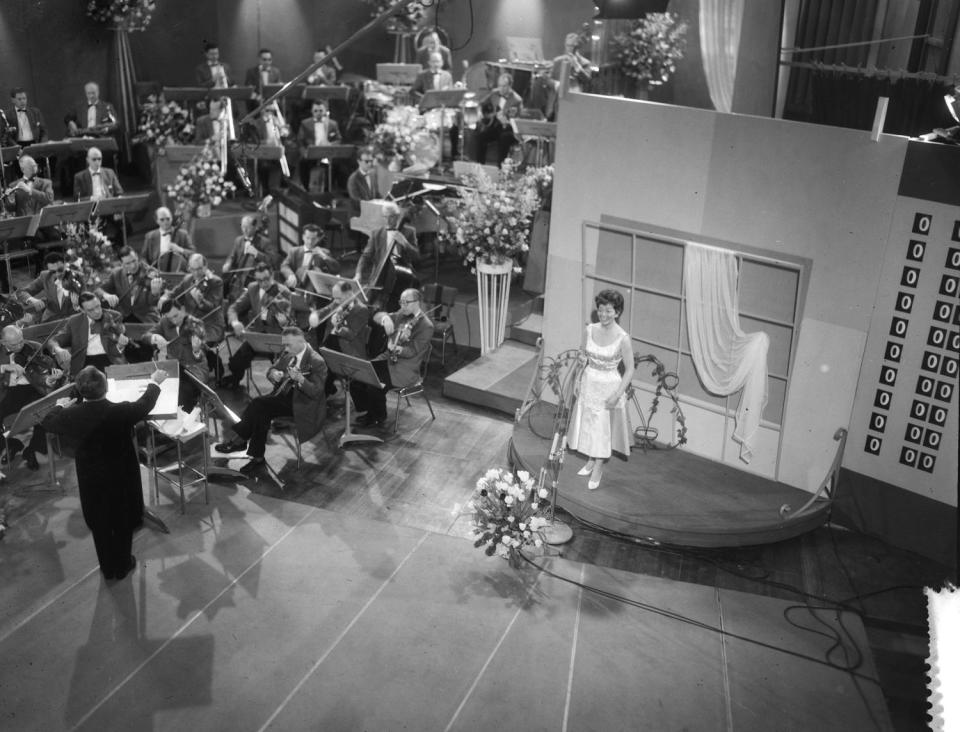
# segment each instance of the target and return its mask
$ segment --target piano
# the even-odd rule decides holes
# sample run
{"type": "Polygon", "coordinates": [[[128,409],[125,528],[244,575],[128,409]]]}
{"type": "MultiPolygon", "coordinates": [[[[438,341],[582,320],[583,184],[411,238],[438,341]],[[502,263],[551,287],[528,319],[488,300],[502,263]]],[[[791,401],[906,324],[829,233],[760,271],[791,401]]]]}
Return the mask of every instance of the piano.
{"type": "Polygon", "coordinates": [[[389,202],[384,199],[375,199],[366,201],[360,201],[360,216],[350,218],[350,229],[359,232],[369,236],[376,230],[386,226],[386,217],[384,213],[384,209],[389,202]]]}

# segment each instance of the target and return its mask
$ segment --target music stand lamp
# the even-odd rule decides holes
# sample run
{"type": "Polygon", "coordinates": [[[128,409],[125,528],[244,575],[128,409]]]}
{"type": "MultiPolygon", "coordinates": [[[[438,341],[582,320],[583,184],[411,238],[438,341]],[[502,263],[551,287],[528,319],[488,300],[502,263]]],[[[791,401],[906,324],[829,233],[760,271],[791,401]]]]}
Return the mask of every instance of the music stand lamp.
{"type": "Polygon", "coordinates": [[[344,379],[345,405],[345,429],[339,440],[339,445],[342,449],[345,445],[357,443],[383,443],[382,439],[372,435],[352,433],[352,414],[350,392],[350,383],[356,380],[380,389],[384,388],[371,362],[367,360],[355,357],[325,348],[320,348],[318,352],[323,358],[329,370],[344,379]]]}
{"type": "Polygon", "coordinates": [[[354,157],[356,153],[356,147],[352,145],[330,144],[326,145],[314,145],[307,147],[304,158],[308,160],[318,160],[326,163],[327,173],[327,190],[332,191],[332,163],[334,159],[350,159],[354,157]]]}
{"type": "Polygon", "coordinates": [[[421,113],[431,109],[439,108],[441,111],[440,138],[440,158],[441,168],[444,161],[443,152],[444,147],[443,142],[444,130],[443,123],[447,109],[459,109],[465,96],[470,92],[466,89],[448,89],[446,90],[429,90],[425,92],[419,103],[419,109],[421,113]]]}
{"type": "Polygon", "coordinates": [[[37,250],[28,249],[11,254],[9,250],[9,238],[21,238],[32,236],[37,230],[36,223],[38,215],[32,216],[24,216],[5,219],[0,219],[0,238],[3,242],[3,258],[6,269],[8,286],[13,289],[11,258],[19,258],[28,257],[37,250]]]}
{"type": "Polygon", "coordinates": [[[96,203],[93,215],[97,217],[106,217],[119,214],[121,218],[121,225],[123,246],[127,246],[126,214],[146,210],[151,194],[138,194],[134,195],[99,199],[96,203]]]}

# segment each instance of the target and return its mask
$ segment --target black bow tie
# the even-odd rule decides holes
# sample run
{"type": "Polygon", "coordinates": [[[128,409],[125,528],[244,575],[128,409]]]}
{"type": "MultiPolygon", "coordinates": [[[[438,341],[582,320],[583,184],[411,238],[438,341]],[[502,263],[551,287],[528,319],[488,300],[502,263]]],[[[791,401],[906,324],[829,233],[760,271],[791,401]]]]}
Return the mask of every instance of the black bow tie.
{"type": "Polygon", "coordinates": [[[91,175],[93,176],[97,176],[101,175],[101,172],[99,171],[91,171],[91,175]]]}
{"type": "Polygon", "coordinates": [[[88,103],[88,108],[92,107],[96,107],[97,105],[97,103],[95,102],[93,103],[88,103]]]}

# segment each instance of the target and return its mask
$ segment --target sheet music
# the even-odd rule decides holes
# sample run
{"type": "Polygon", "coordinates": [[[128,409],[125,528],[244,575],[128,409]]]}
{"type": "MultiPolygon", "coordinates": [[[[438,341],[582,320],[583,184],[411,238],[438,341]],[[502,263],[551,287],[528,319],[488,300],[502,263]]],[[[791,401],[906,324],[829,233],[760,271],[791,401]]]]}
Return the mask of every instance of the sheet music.
{"type": "MultiPolygon", "coordinates": [[[[120,379],[108,378],[108,386],[106,398],[113,403],[134,402],[142,396],[151,382],[150,378],[140,378],[120,379]]],[[[178,404],[179,378],[170,376],[159,385],[161,392],[156,404],[149,414],[150,418],[171,418],[177,416],[178,404]]]]}

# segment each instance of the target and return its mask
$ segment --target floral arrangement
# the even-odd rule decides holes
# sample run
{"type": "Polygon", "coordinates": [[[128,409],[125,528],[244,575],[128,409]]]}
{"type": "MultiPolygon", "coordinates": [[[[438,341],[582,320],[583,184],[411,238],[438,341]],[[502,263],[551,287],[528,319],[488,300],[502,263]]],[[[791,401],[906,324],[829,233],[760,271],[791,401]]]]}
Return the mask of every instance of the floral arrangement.
{"type": "Polygon", "coordinates": [[[166,102],[162,96],[150,95],[141,108],[138,126],[138,135],[134,138],[133,142],[143,142],[161,148],[169,143],[180,144],[186,144],[192,142],[194,131],[194,127],[190,122],[188,110],[182,108],[175,102],[166,102]]]}
{"type": "Polygon", "coordinates": [[[152,19],[152,15],[156,8],[156,0],[88,0],[86,14],[97,22],[108,23],[128,31],[142,31],[148,26],[152,19]]]}
{"type": "Polygon", "coordinates": [[[470,172],[464,176],[467,187],[463,189],[445,231],[441,230],[440,237],[456,245],[464,259],[464,264],[474,270],[477,261],[499,264],[529,251],[529,243],[534,214],[549,199],[553,178],[553,167],[529,168],[521,174],[509,158],[504,164],[498,179],[492,179],[480,168],[476,174],[470,172]]]}
{"type": "Polygon", "coordinates": [[[97,289],[116,262],[117,258],[111,240],[99,229],[99,218],[92,225],[85,222],[64,224],[61,228],[65,238],[65,260],[73,270],[81,273],[82,285],[87,289],[97,289]]]}
{"type": "Polygon", "coordinates": [[[538,488],[530,474],[525,471],[518,471],[515,475],[506,469],[492,468],[479,479],[467,507],[473,511],[474,546],[483,548],[487,556],[497,555],[510,561],[512,565],[518,565],[520,560],[519,551],[526,546],[543,546],[543,529],[549,522],[543,515],[549,506],[548,491],[544,488],[538,488]]]}
{"type": "Polygon", "coordinates": [[[657,85],[666,82],[676,70],[676,62],[682,58],[686,43],[687,24],[671,13],[650,13],[643,17],[632,22],[630,32],[616,35],[611,44],[621,69],[626,75],[639,81],[657,85]]]}
{"type": "MultiPolygon", "coordinates": [[[[398,30],[411,31],[422,21],[426,13],[425,5],[418,2],[414,2],[404,10],[389,19],[387,27],[398,30]]],[[[362,0],[366,4],[372,6],[371,17],[375,18],[380,16],[395,4],[394,0],[362,0]]]]}
{"type": "Polygon", "coordinates": [[[423,145],[423,138],[433,136],[435,128],[431,126],[427,116],[420,114],[416,107],[408,106],[398,106],[388,111],[384,122],[376,126],[368,143],[374,148],[375,155],[385,166],[394,163],[402,168],[415,164],[417,160],[415,153],[418,147],[423,145]]]}
{"type": "Polygon", "coordinates": [[[176,200],[177,213],[185,218],[191,214],[196,206],[206,204],[215,207],[221,204],[224,197],[236,191],[235,185],[224,180],[221,166],[212,142],[208,141],[201,152],[186,165],[181,167],[174,185],[166,187],[166,193],[176,200]]]}

